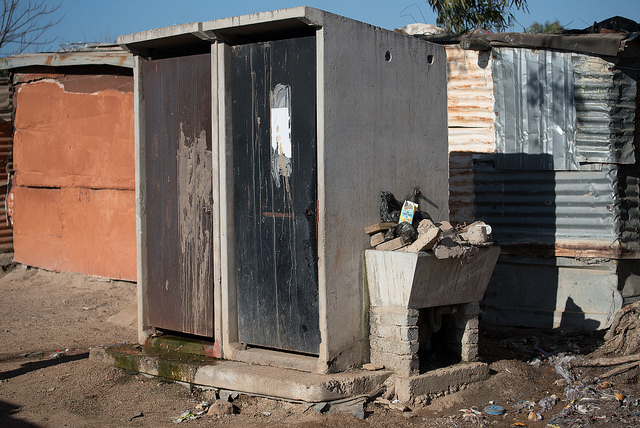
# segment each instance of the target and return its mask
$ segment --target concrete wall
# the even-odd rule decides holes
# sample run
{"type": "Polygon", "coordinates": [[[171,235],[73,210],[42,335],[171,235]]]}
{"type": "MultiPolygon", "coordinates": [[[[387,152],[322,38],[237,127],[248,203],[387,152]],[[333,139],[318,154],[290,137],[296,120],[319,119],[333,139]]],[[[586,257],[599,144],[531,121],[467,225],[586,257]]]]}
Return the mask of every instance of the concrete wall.
{"type": "Polygon", "coordinates": [[[363,226],[379,222],[379,195],[384,189],[393,192],[398,199],[408,198],[416,187],[421,191],[420,209],[428,211],[435,221],[448,220],[448,170],[446,88],[446,59],[443,47],[327,13],[321,30],[318,90],[318,172],[320,216],[319,236],[320,306],[321,334],[324,342],[322,360],[331,361],[332,369],[343,369],[349,365],[360,362],[367,332],[363,252],[369,245],[363,226]]]}
{"type": "Polygon", "coordinates": [[[15,113],[14,156],[15,181],[14,232],[15,260],[25,264],[58,271],[71,271],[117,279],[136,280],[135,207],[133,91],[133,77],[128,75],[39,73],[14,73],[15,94],[14,99],[15,113]]]}

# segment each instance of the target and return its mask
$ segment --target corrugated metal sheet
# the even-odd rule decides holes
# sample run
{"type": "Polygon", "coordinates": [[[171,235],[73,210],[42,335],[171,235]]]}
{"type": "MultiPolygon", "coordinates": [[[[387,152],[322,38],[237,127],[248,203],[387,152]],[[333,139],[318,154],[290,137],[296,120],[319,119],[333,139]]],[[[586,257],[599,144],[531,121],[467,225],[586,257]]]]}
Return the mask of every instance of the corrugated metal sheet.
{"type": "Polygon", "coordinates": [[[447,63],[448,124],[449,128],[449,151],[495,152],[495,147],[493,80],[490,63],[491,57],[489,52],[481,52],[466,50],[451,45],[446,47],[447,63]]]}
{"type": "Polygon", "coordinates": [[[450,152],[449,157],[449,221],[456,223],[470,223],[474,217],[474,204],[473,163],[472,159],[473,153],[469,152],[450,152]]]}
{"type": "Polygon", "coordinates": [[[552,51],[505,48],[495,48],[493,52],[494,60],[492,64],[496,118],[496,146],[498,152],[505,155],[498,158],[498,167],[504,169],[515,169],[574,170],[578,169],[575,140],[575,115],[572,62],[570,53],[552,51]]]}
{"type": "Polygon", "coordinates": [[[0,58],[0,69],[14,69],[35,66],[47,66],[51,67],[66,66],[97,65],[108,65],[133,69],[133,57],[131,53],[122,50],[114,47],[114,51],[97,51],[46,53],[22,54],[4,58],[0,58]]]}
{"type": "Polygon", "coordinates": [[[595,162],[629,164],[635,163],[634,146],[635,118],[638,63],[637,59],[619,59],[617,65],[602,58],[578,54],[573,54],[571,59],[574,72],[574,86],[577,129],[576,141],[578,148],[578,160],[582,162],[595,162]]]}
{"type": "Polygon", "coordinates": [[[573,258],[555,257],[531,257],[501,255],[482,302],[483,314],[483,321],[501,325],[520,326],[538,328],[562,328],[588,330],[597,330],[609,327],[616,311],[622,307],[623,299],[619,291],[619,264],[627,261],[605,260],[594,263],[588,260],[577,260],[573,258]]]}
{"type": "Polygon", "coordinates": [[[9,77],[5,75],[0,75],[0,252],[13,251],[13,231],[8,221],[7,214],[6,198],[8,189],[8,170],[11,166],[13,141],[12,134],[12,113],[13,109],[12,98],[12,94],[9,77]]]}
{"type": "Polygon", "coordinates": [[[638,207],[639,202],[638,187],[640,183],[638,168],[610,165],[599,171],[555,171],[498,170],[488,155],[481,157],[476,156],[474,163],[474,218],[481,219],[492,225],[494,232],[494,239],[508,251],[510,246],[524,253],[586,257],[630,257],[637,253],[639,236],[638,207]]]}

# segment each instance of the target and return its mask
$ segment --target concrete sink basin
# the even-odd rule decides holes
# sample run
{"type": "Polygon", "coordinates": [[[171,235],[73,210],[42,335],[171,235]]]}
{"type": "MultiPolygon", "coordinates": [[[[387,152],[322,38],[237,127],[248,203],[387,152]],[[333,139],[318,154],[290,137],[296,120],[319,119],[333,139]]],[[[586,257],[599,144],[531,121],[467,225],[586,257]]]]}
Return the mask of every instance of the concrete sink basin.
{"type": "Polygon", "coordinates": [[[474,257],[466,259],[455,258],[447,259],[438,259],[431,253],[421,252],[415,253],[391,251],[367,250],[365,254],[366,271],[371,307],[408,308],[418,309],[478,302],[482,299],[500,252],[500,247],[481,248],[474,257]]]}

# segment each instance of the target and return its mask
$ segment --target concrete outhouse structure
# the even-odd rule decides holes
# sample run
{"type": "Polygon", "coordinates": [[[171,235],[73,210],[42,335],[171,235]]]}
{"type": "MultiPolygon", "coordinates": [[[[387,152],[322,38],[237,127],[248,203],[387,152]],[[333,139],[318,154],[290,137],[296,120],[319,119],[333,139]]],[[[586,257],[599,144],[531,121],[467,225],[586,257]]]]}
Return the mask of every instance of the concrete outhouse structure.
{"type": "Polygon", "coordinates": [[[296,8],[175,26],[122,36],[117,42],[135,55],[136,164],[139,322],[139,341],[158,331],[203,339],[211,344],[210,355],[238,361],[273,365],[320,373],[341,371],[368,360],[368,304],[363,257],[369,241],[362,228],[379,220],[379,193],[386,189],[401,198],[420,190],[420,208],[437,221],[448,219],[448,173],[445,47],[307,7],[296,8]]]}

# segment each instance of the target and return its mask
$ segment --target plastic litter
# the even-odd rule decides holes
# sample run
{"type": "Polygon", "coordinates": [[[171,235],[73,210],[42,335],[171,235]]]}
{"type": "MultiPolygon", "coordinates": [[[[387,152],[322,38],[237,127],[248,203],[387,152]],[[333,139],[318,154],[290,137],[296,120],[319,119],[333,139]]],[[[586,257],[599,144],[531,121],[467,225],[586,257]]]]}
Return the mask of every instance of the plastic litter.
{"type": "Polygon", "coordinates": [[[413,242],[417,239],[418,235],[417,231],[410,223],[402,222],[397,225],[395,229],[396,229],[396,236],[402,237],[404,241],[408,243],[413,242]]]}
{"type": "Polygon", "coordinates": [[[401,214],[399,219],[399,223],[405,223],[412,224],[413,222],[414,215],[418,208],[418,204],[410,201],[405,200],[401,210],[401,214]]]}
{"type": "Polygon", "coordinates": [[[197,412],[191,411],[192,410],[187,410],[177,417],[172,418],[173,423],[179,423],[183,422],[187,420],[199,419],[202,415],[206,414],[210,406],[209,402],[200,402],[196,407],[197,412]]]}
{"type": "Polygon", "coordinates": [[[522,400],[518,402],[513,406],[516,413],[527,412],[531,412],[534,408],[536,404],[534,401],[526,400],[522,400]]]}
{"type": "Polygon", "coordinates": [[[502,415],[506,413],[506,410],[502,407],[498,405],[489,405],[484,408],[484,413],[491,415],[497,416],[502,415]]]}
{"type": "Polygon", "coordinates": [[[557,404],[558,400],[558,398],[554,395],[551,396],[546,398],[541,399],[538,403],[541,409],[541,413],[544,413],[550,411],[557,404]]]}
{"type": "Polygon", "coordinates": [[[63,351],[59,350],[49,355],[49,358],[59,358],[63,356],[68,352],[69,352],[69,348],[67,348],[63,351]]]}
{"type": "Polygon", "coordinates": [[[381,191],[380,210],[380,217],[381,221],[386,222],[392,222],[397,223],[399,219],[402,208],[402,204],[398,201],[392,193],[387,191],[381,191]]]}
{"type": "Polygon", "coordinates": [[[187,410],[177,417],[172,418],[173,423],[180,423],[186,420],[198,419],[198,416],[194,414],[189,410],[187,410]]]}

